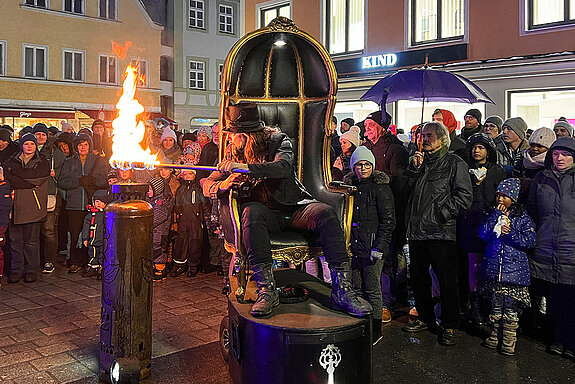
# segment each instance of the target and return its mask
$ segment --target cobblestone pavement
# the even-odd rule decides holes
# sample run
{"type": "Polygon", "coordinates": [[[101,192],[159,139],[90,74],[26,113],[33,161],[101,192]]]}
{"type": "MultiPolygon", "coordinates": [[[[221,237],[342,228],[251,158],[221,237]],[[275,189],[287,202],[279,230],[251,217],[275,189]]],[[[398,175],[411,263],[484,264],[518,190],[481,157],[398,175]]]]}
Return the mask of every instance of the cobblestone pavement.
{"type": "MultiPolygon", "coordinates": [[[[99,371],[98,356],[101,281],[68,274],[60,266],[52,275],[40,275],[36,283],[7,284],[5,280],[0,288],[0,383],[43,383],[67,383],[90,377],[96,377],[99,371]]],[[[227,312],[227,298],[220,293],[222,278],[213,273],[190,278],[183,276],[154,283],[153,322],[153,359],[217,341],[221,319],[227,312]]]]}

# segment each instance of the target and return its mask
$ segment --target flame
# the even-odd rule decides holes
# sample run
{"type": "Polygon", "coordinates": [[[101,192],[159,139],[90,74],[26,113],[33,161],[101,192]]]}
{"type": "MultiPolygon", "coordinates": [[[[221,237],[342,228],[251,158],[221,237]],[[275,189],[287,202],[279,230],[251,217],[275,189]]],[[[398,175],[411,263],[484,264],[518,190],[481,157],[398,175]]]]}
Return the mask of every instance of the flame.
{"type": "Polygon", "coordinates": [[[113,131],[112,155],[110,159],[110,164],[115,168],[127,169],[132,168],[142,168],[133,165],[138,164],[144,164],[145,167],[153,168],[153,165],[159,163],[156,156],[152,154],[149,148],[144,149],[140,144],[144,138],[146,128],[142,120],[137,117],[144,112],[144,108],[135,97],[135,93],[137,88],[138,74],[137,76],[138,68],[129,64],[125,71],[125,79],[123,85],[123,93],[116,105],[118,112],[118,117],[112,121],[113,131]]]}
{"type": "Polygon", "coordinates": [[[125,42],[124,45],[118,43],[111,39],[112,49],[117,55],[120,59],[121,59],[125,58],[127,51],[131,46],[133,42],[129,41],[125,42]]]}

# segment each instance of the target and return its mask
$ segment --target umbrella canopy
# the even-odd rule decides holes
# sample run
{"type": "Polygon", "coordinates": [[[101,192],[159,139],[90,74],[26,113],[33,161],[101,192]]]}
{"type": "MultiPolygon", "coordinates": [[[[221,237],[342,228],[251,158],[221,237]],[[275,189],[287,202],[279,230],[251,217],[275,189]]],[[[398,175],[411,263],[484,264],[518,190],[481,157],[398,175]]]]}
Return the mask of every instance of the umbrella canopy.
{"type": "Polygon", "coordinates": [[[446,101],[471,103],[482,102],[494,104],[490,97],[474,83],[462,76],[445,71],[435,70],[425,67],[424,68],[399,71],[380,80],[367,91],[360,99],[373,101],[379,104],[382,110],[385,110],[385,104],[400,100],[429,101],[446,101]]]}

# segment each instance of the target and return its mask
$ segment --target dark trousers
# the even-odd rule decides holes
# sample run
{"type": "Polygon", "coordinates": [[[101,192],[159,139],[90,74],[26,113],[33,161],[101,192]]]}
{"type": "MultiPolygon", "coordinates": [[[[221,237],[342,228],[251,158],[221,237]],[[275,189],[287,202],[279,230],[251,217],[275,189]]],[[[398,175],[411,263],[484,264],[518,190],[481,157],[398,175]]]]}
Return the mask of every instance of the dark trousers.
{"type": "Polygon", "coordinates": [[[381,320],[383,307],[381,285],[382,269],[384,265],[384,260],[379,260],[374,263],[369,259],[354,257],[352,260],[352,280],[353,286],[356,291],[361,291],[363,295],[373,307],[373,315],[374,319],[381,320]]]}
{"type": "Polygon", "coordinates": [[[440,289],[441,311],[441,323],[444,328],[456,329],[459,324],[459,297],[458,274],[457,254],[455,241],[439,240],[427,240],[423,241],[409,241],[411,263],[410,268],[412,284],[416,306],[420,320],[429,324],[435,324],[434,304],[432,299],[431,286],[431,279],[429,269],[430,265],[437,276],[440,289]]]}
{"type": "Polygon", "coordinates": [[[58,251],[67,251],[68,233],[69,229],[68,220],[68,213],[69,211],[65,209],[65,201],[63,201],[61,206],[57,206],[56,209],[58,211],[57,218],[57,233],[58,251]]]}
{"type": "Polygon", "coordinates": [[[11,247],[11,274],[38,273],[40,265],[39,240],[42,222],[35,222],[37,223],[17,224],[10,225],[11,247]]]}
{"type": "Polygon", "coordinates": [[[232,255],[225,248],[224,244],[224,240],[214,233],[208,232],[208,239],[210,247],[210,254],[209,256],[210,264],[215,265],[221,265],[222,270],[226,276],[230,265],[232,255]]]}
{"type": "Polygon", "coordinates": [[[548,283],[547,290],[548,294],[547,301],[547,313],[550,318],[553,330],[554,342],[563,345],[565,348],[575,352],[575,285],[558,284],[548,283]]]}
{"type": "Polygon", "coordinates": [[[52,211],[47,213],[47,217],[46,221],[42,223],[40,235],[40,253],[41,265],[48,262],[55,263],[57,259],[56,256],[58,243],[57,234],[57,216],[56,211],[52,211]]]}
{"type": "Polygon", "coordinates": [[[87,249],[83,247],[79,247],[78,242],[82,232],[83,224],[84,219],[87,214],[87,211],[73,210],[67,210],[68,218],[68,229],[71,235],[70,256],[71,261],[72,265],[76,265],[82,267],[86,265],[88,261],[87,249]]]}
{"type": "Polygon", "coordinates": [[[102,245],[94,245],[88,244],[87,249],[89,261],[88,260],[88,265],[92,267],[94,267],[103,266],[104,254],[104,246],[102,245]]]}
{"type": "Polygon", "coordinates": [[[332,266],[339,266],[348,259],[343,232],[340,222],[333,208],[323,203],[313,203],[301,206],[290,207],[284,211],[273,210],[260,203],[252,202],[242,205],[242,214],[241,218],[242,230],[242,240],[248,259],[252,265],[272,262],[271,254],[270,233],[276,233],[286,229],[290,229],[295,232],[302,231],[319,235],[319,241],[327,262],[332,266]]]}
{"type": "Polygon", "coordinates": [[[194,238],[190,236],[190,228],[186,228],[179,224],[174,248],[174,255],[173,259],[176,264],[186,264],[191,267],[196,267],[200,264],[202,243],[202,238],[194,238]]]}

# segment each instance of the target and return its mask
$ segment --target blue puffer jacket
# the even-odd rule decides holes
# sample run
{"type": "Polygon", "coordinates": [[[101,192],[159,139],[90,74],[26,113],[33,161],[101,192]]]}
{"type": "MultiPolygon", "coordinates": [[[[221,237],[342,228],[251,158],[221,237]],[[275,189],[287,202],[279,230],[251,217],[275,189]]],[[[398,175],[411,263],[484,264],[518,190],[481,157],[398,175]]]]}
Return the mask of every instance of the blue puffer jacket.
{"type": "Polygon", "coordinates": [[[510,222],[510,232],[497,238],[493,231],[498,219],[503,213],[495,208],[481,225],[479,229],[479,235],[487,244],[486,249],[481,266],[481,273],[483,281],[495,281],[514,284],[522,286],[530,286],[530,269],[526,251],[534,247],[536,240],[536,234],[533,222],[523,209],[514,204],[510,210],[509,218],[510,222]]]}

